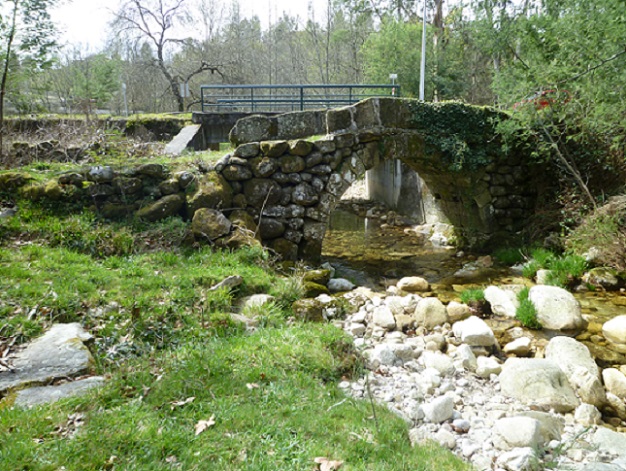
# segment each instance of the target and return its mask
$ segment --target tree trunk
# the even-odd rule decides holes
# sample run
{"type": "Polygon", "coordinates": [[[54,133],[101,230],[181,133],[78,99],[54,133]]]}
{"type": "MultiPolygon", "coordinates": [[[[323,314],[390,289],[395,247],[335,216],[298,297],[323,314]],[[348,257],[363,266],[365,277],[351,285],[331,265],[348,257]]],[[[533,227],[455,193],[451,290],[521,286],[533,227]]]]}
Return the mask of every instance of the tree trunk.
{"type": "Polygon", "coordinates": [[[18,0],[13,0],[13,12],[11,22],[11,27],[8,38],[7,43],[4,67],[2,73],[2,78],[0,84],[0,160],[2,160],[4,156],[4,106],[9,69],[9,63],[12,50],[12,44],[15,37],[17,21],[18,0]]]}

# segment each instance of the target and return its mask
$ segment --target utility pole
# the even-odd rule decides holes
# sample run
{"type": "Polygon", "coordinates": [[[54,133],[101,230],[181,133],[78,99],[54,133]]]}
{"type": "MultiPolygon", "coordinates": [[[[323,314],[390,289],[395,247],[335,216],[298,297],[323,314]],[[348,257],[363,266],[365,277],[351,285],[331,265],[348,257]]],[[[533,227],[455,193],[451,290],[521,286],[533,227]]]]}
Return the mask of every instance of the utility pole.
{"type": "Polygon", "coordinates": [[[423,21],[422,42],[421,55],[420,74],[420,78],[419,99],[424,102],[425,98],[425,78],[426,56],[426,0],[423,0],[423,21]]]}

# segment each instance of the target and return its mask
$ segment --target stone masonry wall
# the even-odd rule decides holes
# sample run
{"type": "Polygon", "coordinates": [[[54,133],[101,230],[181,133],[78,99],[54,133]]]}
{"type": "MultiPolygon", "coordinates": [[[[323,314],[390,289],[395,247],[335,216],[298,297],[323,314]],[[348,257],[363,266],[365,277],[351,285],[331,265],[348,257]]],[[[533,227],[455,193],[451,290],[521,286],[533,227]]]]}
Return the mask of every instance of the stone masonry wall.
{"type": "MultiPolygon", "coordinates": [[[[326,137],[312,142],[305,140],[266,140],[268,126],[260,125],[260,117],[241,120],[231,134],[231,139],[241,144],[216,165],[215,169],[231,186],[238,206],[251,215],[258,224],[262,242],[288,259],[315,259],[319,257],[328,218],[342,194],[355,181],[384,159],[399,158],[422,176],[443,211],[454,225],[458,226],[470,236],[482,241],[501,240],[514,234],[523,227],[534,206],[535,197],[530,168],[523,164],[523,158],[518,154],[503,155],[500,145],[493,145],[495,132],[488,118],[498,113],[494,112],[487,116],[476,114],[482,121],[480,131],[487,134],[483,140],[464,136],[464,145],[479,152],[481,159],[478,164],[459,169],[449,168],[445,146],[438,148],[432,135],[426,134],[418,116],[411,112],[410,101],[398,99],[371,99],[350,107],[326,111],[326,137]]],[[[445,143],[460,136],[451,123],[440,123],[438,139],[445,143]]],[[[474,108],[467,106],[469,114],[474,108]]]]}

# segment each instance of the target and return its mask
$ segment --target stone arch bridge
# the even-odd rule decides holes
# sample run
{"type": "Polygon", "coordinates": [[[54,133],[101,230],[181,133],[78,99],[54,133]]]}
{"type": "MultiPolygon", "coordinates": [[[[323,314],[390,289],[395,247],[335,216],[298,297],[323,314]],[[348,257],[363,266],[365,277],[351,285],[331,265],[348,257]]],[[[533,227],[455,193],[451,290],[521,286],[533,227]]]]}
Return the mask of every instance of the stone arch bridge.
{"type": "Polygon", "coordinates": [[[505,151],[495,125],[508,116],[495,110],[456,103],[426,103],[408,99],[372,98],[348,107],[324,111],[290,113],[273,117],[253,116],[240,120],[230,133],[231,141],[236,147],[233,153],[225,156],[214,168],[230,185],[234,192],[233,206],[244,208],[257,222],[263,244],[272,248],[285,258],[314,260],[319,258],[329,216],[341,196],[351,184],[370,170],[391,159],[398,159],[419,174],[431,192],[440,213],[474,242],[501,245],[523,228],[534,209],[536,194],[532,173],[537,171],[519,148],[505,151]]]}

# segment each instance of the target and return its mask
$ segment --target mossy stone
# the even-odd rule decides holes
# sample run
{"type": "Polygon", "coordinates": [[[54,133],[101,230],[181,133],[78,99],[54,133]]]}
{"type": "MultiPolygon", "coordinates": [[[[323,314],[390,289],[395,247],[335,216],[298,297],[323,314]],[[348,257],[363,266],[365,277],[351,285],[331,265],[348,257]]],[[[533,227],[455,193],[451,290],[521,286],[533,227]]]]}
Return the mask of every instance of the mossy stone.
{"type": "Polygon", "coordinates": [[[327,285],[331,277],[331,271],[328,269],[319,269],[317,270],[311,270],[305,273],[304,278],[303,276],[303,281],[307,282],[311,282],[323,285],[327,285]]]}
{"type": "Polygon", "coordinates": [[[327,287],[321,284],[316,283],[308,281],[303,282],[304,292],[304,296],[307,298],[314,298],[322,294],[330,294],[330,293],[327,287]]]}
{"type": "Polygon", "coordinates": [[[46,183],[44,190],[44,197],[49,200],[56,201],[60,200],[64,195],[63,189],[57,180],[51,180],[46,183]]]}
{"type": "Polygon", "coordinates": [[[139,218],[152,222],[162,220],[180,213],[185,203],[184,196],[178,194],[165,196],[152,204],[144,207],[137,211],[136,216],[139,218]]]}
{"type": "Polygon", "coordinates": [[[22,187],[33,180],[33,177],[26,173],[12,172],[8,172],[6,173],[0,174],[0,191],[13,191],[18,188],[22,187]]]}
{"type": "Polygon", "coordinates": [[[323,310],[324,304],[315,299],[301,299],[296,301],[292,305],[292,309],[297,318],[305,321],[314,322],[324,322],[323,310]]]}
{"type": "Polygon", "coordinates": [[[209,172],[198,180],[198,186],[196,191],[188,197],[188,204],[191,215],[200,208],[207,208],[214,209],[227,208],[231,207],[232,201],[232,189],[228,182],[220,175],[214,172],[209,172]]]}

